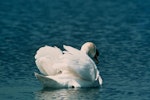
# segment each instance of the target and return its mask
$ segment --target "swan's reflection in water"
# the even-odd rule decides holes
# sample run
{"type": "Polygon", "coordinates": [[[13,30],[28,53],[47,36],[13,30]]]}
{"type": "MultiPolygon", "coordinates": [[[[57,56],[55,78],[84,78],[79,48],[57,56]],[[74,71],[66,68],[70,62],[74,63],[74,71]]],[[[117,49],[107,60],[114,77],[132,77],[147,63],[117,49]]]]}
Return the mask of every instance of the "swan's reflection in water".
{"type": "Polygon", "coordinates": [[[36,100],[95,100],[100,99],[100,95],[99,91],[100,93],[100,88],[89,88],[85,89],[54,89],[56,90],[52,89],[44,89],[40,91],[36,92],[36,100]]]}

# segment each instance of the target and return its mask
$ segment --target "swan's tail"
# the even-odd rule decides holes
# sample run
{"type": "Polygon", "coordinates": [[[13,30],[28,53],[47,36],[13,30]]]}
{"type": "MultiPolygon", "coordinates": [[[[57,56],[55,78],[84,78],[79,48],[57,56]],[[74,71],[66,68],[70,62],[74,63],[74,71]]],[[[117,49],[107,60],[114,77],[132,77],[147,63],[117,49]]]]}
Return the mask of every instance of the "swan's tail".
{"type": "Polygon", "coordinates": [[[45,47],[41,47],[37,52],[35,56],[36,61],[35,61],[37,66],[41,73],[43,73],[45,75],[53,75],[57,73],[58,73],[58,69],[57,71],[56,68],[54,68],[53,64],[57,61],[58,61],[60,55],[62,55],[62,52],[59,48],[55,47],[47,46],[43,46],[45,47]]]}

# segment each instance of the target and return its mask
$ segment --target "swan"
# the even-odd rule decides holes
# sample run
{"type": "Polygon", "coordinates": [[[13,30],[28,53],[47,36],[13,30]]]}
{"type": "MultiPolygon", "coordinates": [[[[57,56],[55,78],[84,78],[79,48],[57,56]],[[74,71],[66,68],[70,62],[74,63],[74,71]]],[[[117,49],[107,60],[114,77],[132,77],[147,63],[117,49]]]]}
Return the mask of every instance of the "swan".
{"type": "Polygon", "coordinates": [[[94,43],[90,42],[87,42],[83,44],[80,50],[70,46],[63,45],[64,51],[60,50],[58,47],[54,46],[54,47],[45,45],[47,46],[45,46],[38,49],[35,55],[35,62],[37,67],[41,73],[41,74],[35,72],[35,77],[42,83],[44,87],[55,88],[69,88],[88,87],[98,87],[102,85],[102,79],[96,65],[97,62],[98,64],[98,60],[97,58],[99,54],[94,43]]]}

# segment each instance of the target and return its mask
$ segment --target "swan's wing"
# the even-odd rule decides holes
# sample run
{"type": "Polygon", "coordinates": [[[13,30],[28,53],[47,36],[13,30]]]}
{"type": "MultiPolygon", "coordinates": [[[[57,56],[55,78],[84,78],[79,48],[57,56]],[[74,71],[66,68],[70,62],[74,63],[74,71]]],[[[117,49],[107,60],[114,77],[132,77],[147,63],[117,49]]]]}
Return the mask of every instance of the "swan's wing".
{"type": "Polygon", "coordinates": [[[85,80],[89,81],[93,81],[97,80],[97,79],[99,75],[99,71],[98,71],[96,66],[92,59],[86,54],[85,53],[70,46],[64,46],[64,49],[67,51],[64,51],[63,59],[68,69],[69,70],[71,71],[76,75],[80,77],[85,80]]]}
{"type": "Polygon", "coordinates": [[[36,73],[34,73],[36,78],[42,83],[44,87],[54,88],[58,88],[65,87],[65,85],[63,84],[61,84],[55,80],[46,76],[39,74],[35,72],[36,73]]]}
{"type": "Polygon", "coordinates": [[[53,76],[46,76],[39,74],[35,72],[36,73],[34,73],[36,78],[42,83],[44,87],[53,88],[60,88],[75,87],[81,87],[81,85],[86,86],[84,87],[89,86],[90,83],[85,81],[83,81],[74,77],[70,77],[70,75],[68,74],[60,74],[53,76]],[[81,84],[82,85],[79,84],[80,82],[81,84]]]}
{"type": "Polygon", "coordinates": [[[59,61],[58,59],[60,58],[58,57],[62,55],[62,52],[59,48],[55,47],[47,46],[43,46],[45,47],[41,47],[37,52],[35,56],[36,61],[35,61],[37,66],[41,73],[43,73],[45,75],[53,75],[58,73],[60,71],[58,70],[57,69],[53,67],[53,63],[54,64],[59,61]]]}

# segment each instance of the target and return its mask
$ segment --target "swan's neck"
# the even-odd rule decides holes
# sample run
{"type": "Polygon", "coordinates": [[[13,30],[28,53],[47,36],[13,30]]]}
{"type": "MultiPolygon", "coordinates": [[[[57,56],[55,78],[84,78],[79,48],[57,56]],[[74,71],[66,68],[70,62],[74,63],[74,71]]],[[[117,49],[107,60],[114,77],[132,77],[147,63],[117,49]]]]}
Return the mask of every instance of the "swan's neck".
{"type": "Polygon", "coordinates": [[[85,53],[89,56],[93,58],[95,56],[96,52],[96,47],[92,47],[89,45],[84,46],[84,44],[81,48],[81,51],[85,53]]]}

